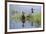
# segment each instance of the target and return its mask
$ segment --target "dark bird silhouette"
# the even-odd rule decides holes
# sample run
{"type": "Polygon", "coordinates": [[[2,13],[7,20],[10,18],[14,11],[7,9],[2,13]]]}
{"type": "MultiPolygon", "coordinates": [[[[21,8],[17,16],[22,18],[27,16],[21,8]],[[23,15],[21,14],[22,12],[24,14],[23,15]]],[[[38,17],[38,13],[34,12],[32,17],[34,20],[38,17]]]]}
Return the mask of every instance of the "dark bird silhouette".
{"type": "Polygon", "coordinates": [[[33,8],[31,8],[32,14],[33,12],[33,8]]]}
{"type": "MultiPolygon", "coordinates": [[[[35,12],[32,11],[35,9],[31,8],[32,14],[35,12]]],[[[33,26],[33,20],[31,23],[31,26],[33,26]]],[[[32,16],[33,16],[34,15],[32,15],[32,16]]]]}
{"type": "Polygon", "coordinates": [[[22,12],[22,23],[23,23],[22,27],[24,27],[25,19],[24,12],[22,12]]]}

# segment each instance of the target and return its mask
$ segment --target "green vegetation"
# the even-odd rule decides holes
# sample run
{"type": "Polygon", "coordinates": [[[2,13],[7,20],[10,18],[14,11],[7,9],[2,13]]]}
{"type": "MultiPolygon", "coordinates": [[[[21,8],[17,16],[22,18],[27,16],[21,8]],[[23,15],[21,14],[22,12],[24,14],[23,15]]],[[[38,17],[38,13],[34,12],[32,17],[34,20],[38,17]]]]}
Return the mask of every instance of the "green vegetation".
{"type": "MultiPolygon", "coordinates": [[[[35,23],[38,23],[40,26],[41,22],[41,13],[36,13],[32,15],[31,14],[27,15],[25,15],[25,20],[31,21],[35,23]]],[[[16,14],[15,16],[11,16],[11,18],[12,18],[16,21],[21,21],[22,18],[22,14],[18,14],[20,13],[16,14]]]]}
{"type": "Polygon", "coordinates": [[[41,22],[41,13],[37,13],[37,14],[33,16],[33,18],[34,20],[33,19],[34,22],[39,24],[40,26],[41,22]]]}
{"type": "Polygon", "coordinates": [[[21,14],[16,14],[15,16],[12,16],[10,17],[16,21],[21,21],[21,14]]]}

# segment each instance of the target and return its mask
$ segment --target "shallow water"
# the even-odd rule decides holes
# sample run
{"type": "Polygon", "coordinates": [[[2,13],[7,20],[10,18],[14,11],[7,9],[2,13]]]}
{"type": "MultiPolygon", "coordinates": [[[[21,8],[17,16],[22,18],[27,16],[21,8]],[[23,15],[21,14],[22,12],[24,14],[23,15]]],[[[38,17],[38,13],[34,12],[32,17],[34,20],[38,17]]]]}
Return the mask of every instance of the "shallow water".
{"type": "Polygon", "coordinates": [[[36,28],[40,27],[37,23],[33,23],[33,27],[32,24],[32,23],[28,21],[25,21],[24,26],[25,27],[22,27],[23,23],[20,21],[18,22],[11,19],[10,22],[10,29],[18,29],[29,28],[36,28]]]}

